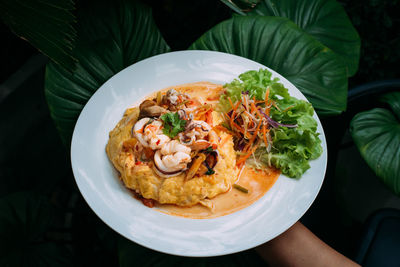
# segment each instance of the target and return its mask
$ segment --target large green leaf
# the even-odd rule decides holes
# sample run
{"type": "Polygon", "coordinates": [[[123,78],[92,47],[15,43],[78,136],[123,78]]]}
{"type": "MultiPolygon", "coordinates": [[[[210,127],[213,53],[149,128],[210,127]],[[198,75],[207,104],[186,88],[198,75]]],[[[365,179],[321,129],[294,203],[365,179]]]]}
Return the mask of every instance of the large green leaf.
{"type": "Polygon", "coordinates": [[[360,53],[360,39],[358,34],[347,15],[343,7],[336,0],[304,0],[300,1],[296,0],[263,0],[248,14],[252,15],[275,16],[288,18],[306,32],[339,55],[345,62],[347,66],[347,75],[351,76],[355,74],[358,68],[360,53]]]}
{"type": "Polygon", "coordinates": [[[169,47],[164,41],[153,20],[151,9],[135,1],[122,0],[118,1],[105,1],[82,1],[82,6],[78,7],[78,30],[78,39],[75,54],[79,62],[75,71],[71,73],[52,63],[48,64],[46,71],[45,84],[45,91],[51,114],[62,137],[65,144],[69,144],[74,126],[81,111],[88,100],[101,85],[116,73],[135,62],[154,55],[169,51],[169,47]]]}
{"type": "Polygon", "coordinates": [[[386,94],[382,99],[390,105],[393,112],[387,109],[377,108],[357,114],[351,121],[350,130],[354,141],[359,150],[361,155],[370,167],[383,182],[395,193],[400,196],[400,107],[400,92],[386,94]]]}
{"type": "Polygon", "coordinates": [[[214,50],[239,55],[254,60],[271,68],[290,80],[310,101],[320,115],[335,115],[340,113],[346,108],[347,90],[347,79],[345,67],[341,60],[331,51],[306,33],[289,20],[285,18],[257,16],[245,17],[236,16],[231,19],[223,22],[214,27],[192,44],[191,49],[214,50]]]}
{"type": "Polygon", "coordinates": [[[170,255],[154,251],[136,244],[126,239],[120,238],[118,245],[118,254],[120,267],[140,266],[142,267],[169,266],[182,267],[186,266],[197,267],[212,267],[210,266],[221,267],[244,266],[261,267],[266,265],[258,254],[253,250],[249,250],[242,252],[224,256],[214,257],[203,257],[199,258],[193,257],[183,257],[170,255]]]}
{"type": "Polygon", "coordinates": [[[0,16],[4,23],[17,35],[25,39],[55,62],[68,69],[73,69],[76,61],[72,54],[76,38],[75,21],[75,17],[72,12],[74,8],[74,0],[3,0],[0,3],[0,16]]]}
{"type": "Polygon", "coordinates": [[[54,209],[48,202],[47,198],[27,192],[20,192],[3,197],[0,201],[0,266],[71,266],[71,256],[69,251],[66,247],[47,240],[46,233],[51,225],[54,218],[54,209]]]}

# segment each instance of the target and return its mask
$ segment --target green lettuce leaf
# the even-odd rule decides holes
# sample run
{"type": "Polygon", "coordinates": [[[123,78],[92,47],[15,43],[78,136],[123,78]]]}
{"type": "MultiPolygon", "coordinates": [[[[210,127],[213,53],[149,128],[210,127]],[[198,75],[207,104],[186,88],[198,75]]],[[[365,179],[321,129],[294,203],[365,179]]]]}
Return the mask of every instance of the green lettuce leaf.
{"type": "Polygon", "coordinates": [[[238,101],[241,97],[242,92],[248,92],[250,97],[251,98],[255,97],[257,100],[261,100],[265,99],[265,94],[269,86],[271,95],[279,95],[283,97],[289,96],[286,88],[284,88],[282,84],[278,83],[279,79],[277,78],[271,79],[272,73],[265,69],[261,69],[257,71],[254,70],[248,71],[239,75],[239,80],[235,79],[230,83],[225,84],[226,94],[221,95],[220,102],[221,107],[225,110],[229,109],[230,105],[228,100],[228,96],[234,102],[238,101]]]}
{"type": "Polygon", "coordinates": [[[303,158],[297,156],[290,152],[286,152],[282,153],[265,153],[261,158],[263,163],[273,166],[281,170],[281,172],[289,177],[293,178],[297,178],[307,170],[310,168],[308,161],[303,158]]]}
{"type": "Polygon", "coordinates": [[[270,110],[270,117],[277,122],[284,124],[297,124],[295,128],[280,127],[271,129],[270,133],[272,140],[272,147],[268,153],[266,147],[261,147],[256,150],[256,158],[260,159],[262,163],[268,166],[273,166],[281,170],[282,173],[293,178],[299,178],[306,170],[310,168],[309,161],[318,158],[322,153],[321,141],[317,132],[317,121],[313,118],[314,110],[310,102],[291,97],[286,87],[280,83],[278,78],[272,79],[271,73],[266,69],[261,69],[257,71],[249,71],[239,75],[239,79],[225,85],[226,93],[221,96],[220,103],[223,109],[229,109],[229,104],[228,97],[235,102],[240,99],[242,92],[247,92],[251,97],[255,96],[257,100],[264,100],[267,89],[270,89],[269,98],[275,102],[278,109],[272,106],[270,110]]]}

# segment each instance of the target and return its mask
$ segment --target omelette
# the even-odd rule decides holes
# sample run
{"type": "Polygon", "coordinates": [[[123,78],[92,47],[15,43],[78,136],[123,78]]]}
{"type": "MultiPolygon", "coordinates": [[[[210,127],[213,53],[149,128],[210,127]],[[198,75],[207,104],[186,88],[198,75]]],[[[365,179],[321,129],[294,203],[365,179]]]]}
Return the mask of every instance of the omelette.
{"type": "Polygon", "coordinates": [[[238,177],[238,169],[236,165],[236,156],[231,134],[223,129],[220,124],[223,120],[221,113],[214,110],[223,86],[202,82],[178,86],[160,91],[144,100],[140,105],[126,110],[122,118],[109,134],[109,140],[106,146],[106,152],[125,187],[133,191],[142,201],[146,205],[151,207],[158,203],[163,204],[172,204],[183,207],[188,207],[198,204],[212,208],[212,199],[217,196],[230,190],[238,177]]]}

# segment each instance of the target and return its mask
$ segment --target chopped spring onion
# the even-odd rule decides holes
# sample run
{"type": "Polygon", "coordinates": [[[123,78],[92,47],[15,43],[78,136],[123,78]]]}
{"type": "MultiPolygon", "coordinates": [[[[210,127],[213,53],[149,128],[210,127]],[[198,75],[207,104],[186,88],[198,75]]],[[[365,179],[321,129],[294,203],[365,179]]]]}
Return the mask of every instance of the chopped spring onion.
{"type": "Polygon", "coordinates": [[[248,189],[244,187],[237,184],[234,184],[233,187],[238,190],[242,192],[247,194],[248,193],[248,189]]]}

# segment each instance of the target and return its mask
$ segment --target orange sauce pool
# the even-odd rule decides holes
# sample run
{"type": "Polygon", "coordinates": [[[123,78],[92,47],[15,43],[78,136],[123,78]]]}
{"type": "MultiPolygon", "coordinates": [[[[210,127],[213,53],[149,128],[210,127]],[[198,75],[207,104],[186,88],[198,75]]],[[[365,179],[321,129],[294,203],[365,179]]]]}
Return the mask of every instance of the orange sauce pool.
{"type": "Polygon", "coordinates": [[[280,170],[272,170],[268,173],[254,170],[246,167],[241,175],[239,180],[236,183],[248,189],[248,193],[244,193],[234,188],[223,194],[221,194],[212,199],[213,205],[213,209],[210,209],[199,204],[191,207],[181,207],[174,205],[162,204],[158,204],[154,207],[159,211],[171,215],[195,219],[200,219],[213,218],[230,214],[249,206],[264,195],[273,185],[280,175],[280,170]]]}

